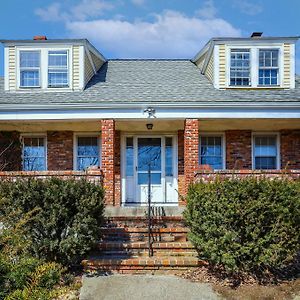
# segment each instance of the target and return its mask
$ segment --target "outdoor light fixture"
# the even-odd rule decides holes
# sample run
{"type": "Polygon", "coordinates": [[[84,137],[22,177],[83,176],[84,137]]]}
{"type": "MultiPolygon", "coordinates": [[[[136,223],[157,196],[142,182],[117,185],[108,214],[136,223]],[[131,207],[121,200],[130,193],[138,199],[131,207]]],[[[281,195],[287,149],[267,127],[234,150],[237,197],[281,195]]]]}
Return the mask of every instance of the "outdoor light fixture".
{"type": "Polygon", "coordinates": [[[146,126],[148,130],[152,130],[153,128],[153,124],[152,123],[148,123],[147,125],[146,123],[146,126]]]}
{"type": "Polygon", "coordinates": [[[142,112],[147,113],[148,113],[148,118],[152,118],[151,117],[155,118],[155,114],[156,112],[154,108],[150,107],[147,108],[143,110],[145,111],[142,112]]]}

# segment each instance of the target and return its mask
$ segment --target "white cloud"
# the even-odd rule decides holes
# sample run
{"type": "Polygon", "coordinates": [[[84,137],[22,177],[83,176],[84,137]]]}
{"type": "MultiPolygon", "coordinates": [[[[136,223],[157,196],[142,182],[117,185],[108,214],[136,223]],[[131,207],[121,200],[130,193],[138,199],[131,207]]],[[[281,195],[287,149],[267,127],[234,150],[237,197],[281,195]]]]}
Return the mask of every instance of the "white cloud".
{"type": "Polygon", "coordinates": [[[115,7],[110,3],[103,0],[81,0],[78,4],[70,7],[69,9],[65,10],[61,3],[56,2],[52,4],[45,8],[39,8],[35,10],[35,14],[39,16],[42,20],[47,21],[51,21],[55,22],[60,21],[70,21],[74,20],[79,21],[84,21],[89,18],[93,18],[101,16],[105,11],[113,9],[115,7]]]}
{"type": "Polygon", "coordinates": [[[212,0],[207,0],[206,2],[205,0],[203,7],[195,12],[200,17],[204,18],[205,19],[211,19],[215,18],[217,13],[217,9],[214,4],[214,1],[212,0]]]}
{"type": "Polygon", "coordinates": [[[137,6],[141,6],[145,4],[146,1],[144,0],[131,0],[132,3],[137,6]]]}
{"type": "Polygon", "coordinates": [[[263,7],[261,4],[250,2],[250,0],[234,0],[234,7],[236,7],[243,13],[254,16],[262,12],[263,11],[263,7]]]}
{"type": "Polygon", "coordinates": [[[151,58],[175,58],[189,58],[196,54],[201,48],[211,37],[218,36],[241,36],[241,31],[222,18],[206,19],[202,19],[198,17],[189,17],[181,13],[174,11],[166,11],[162,13],[155,15],[153,22],[138,20],[131,22],[124,20],[108,19],[101,19],[90,21],[85,21],[67,22],[66,27],[71,37],[85,37],[89,39],[104,53],[109,53],[111,57],[134,58],[151,58]]]}

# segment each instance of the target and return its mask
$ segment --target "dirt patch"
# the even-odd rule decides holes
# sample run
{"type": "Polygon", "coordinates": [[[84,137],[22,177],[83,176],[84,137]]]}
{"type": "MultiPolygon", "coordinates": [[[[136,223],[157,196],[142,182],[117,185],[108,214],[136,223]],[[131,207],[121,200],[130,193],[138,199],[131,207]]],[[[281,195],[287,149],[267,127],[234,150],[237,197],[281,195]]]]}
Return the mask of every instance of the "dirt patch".
{"type": "Polygon", "coordinates": [[[275,278],[271,275],[264,278],[258,278],[245,274],[240,274],[237,276],[228,276],[228,274],[221,269],[213,268],[208,266],[204,266],[199,268],[185,272],[179,275],[184,278],[192,281],[212,284],[214,290],[220,295],[229,300],[290,300],[297,296],[300,296],[300,278],[281,279],[275,278]]]}

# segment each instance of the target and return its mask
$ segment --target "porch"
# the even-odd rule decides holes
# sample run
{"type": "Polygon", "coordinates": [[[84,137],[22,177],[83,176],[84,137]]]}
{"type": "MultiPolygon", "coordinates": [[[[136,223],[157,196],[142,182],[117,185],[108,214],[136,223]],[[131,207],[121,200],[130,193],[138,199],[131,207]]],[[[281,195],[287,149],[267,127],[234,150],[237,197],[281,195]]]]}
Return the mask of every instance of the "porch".
{"type": "Polygon", "coordinates": [[[185,194],[190,183],[200,177],[208,180],[216,175],[229,176],[244,176],[248,174],[267,174],[267,176],[284,176],[299,177],[300,163],[300,123],[299,119],[182,119],[181,120],[148,118],[143,120],[123,119],[84,120],[78,121],[19,121],[0,123],[1,170],[6,171],[17,171],[22,173],[10,173],[2,172],[0,177],[7,176],[66,176],[77,177],[84,176],[97,182],[103,181],[106,192],[106,202],[108,206],[137,207],[146,205],[147,199],[148,166],[151,161],[152,203],[157,206],[183,206],[185,194]],[[31,161],[38,162],[38,171],[27,170],[24,161],[31,161]],[[83,172],[83,168],[89,163],[98,167],[83,172]],[[33,155],[27,157],[25,151],[30,145],[33,155]],[[204,170],[202,164],[212,166],[212,170],[204,170]],[[267,166],[265,171],[256,170],[260,166],[267,166]]]}

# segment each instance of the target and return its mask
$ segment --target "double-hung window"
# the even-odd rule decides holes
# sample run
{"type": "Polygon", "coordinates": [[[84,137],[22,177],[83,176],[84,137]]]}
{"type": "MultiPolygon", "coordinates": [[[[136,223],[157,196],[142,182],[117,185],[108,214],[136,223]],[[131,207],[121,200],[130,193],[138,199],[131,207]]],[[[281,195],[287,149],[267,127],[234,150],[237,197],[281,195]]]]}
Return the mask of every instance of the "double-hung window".
{"type": "Polygon", "coordinates": [[[77,151],[76,160],[77,158],[76,164],[77,170],[84,170],[91,166],[99,166],[99,138],[96,136],[78,136],[77,139],[77,151]]]}
{"type": "Polygon", "coordinates": [[[49,51],[48,54],[48,87],[53,87],[58,88],[67,87],[69,86],[68,73],[68,51],[66,50],[60,50],[58,51],[49,51]]]}
{"type": "Polygon", "coordinates": [[[233,86],[249,86],[250,84],[250,50],[248,49],[231,49],[231,54],[230,52],[231,57],[230,66],[230,85],[233,86]]]}
{"type": "Polygon", "coordinates": [[[205,164],[209,165],[212,169],[222,169],[224,168],[223,163],[223,155],[224,157],[223,148],[223,141],[222,136],[200,136],[200,163],[201,165],[205,164]]]}
{"type": "Polygon", "coordinates": [[[45,137],[23,137],[23,170],[26,171],[41,171],[46,170],[46,141],[45,137]]]}
{"type": "Polygon", "coordinates": [[[278,167],[278,162],[277,164],[278,159],[277,140],[277,136],[275,135],[257,135],[253,137],[254,144],[253,146],[254,158],[253,156],[254,164],[254,169],[277,169],[278,167]]]}
{"type": "Polygon", "coordinates": [[[27,51],[20,51],[20,82],[19,84],[21,88],[31,88],[40,87],[40,51],[29,51],[25,50],[27,51]]]}
{"type": "Polygon", "coordinates": [[[259,85],[278,85],[279,83],[279,62],[278,64],[279,56],[279,50],[277,49],[260,49],[259,52],[259,85]]]}

